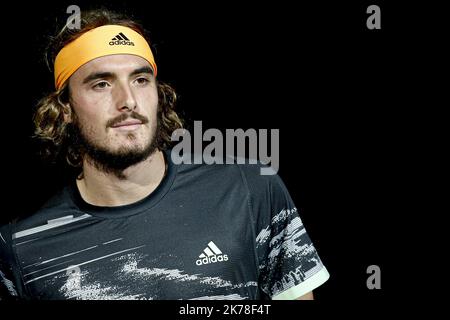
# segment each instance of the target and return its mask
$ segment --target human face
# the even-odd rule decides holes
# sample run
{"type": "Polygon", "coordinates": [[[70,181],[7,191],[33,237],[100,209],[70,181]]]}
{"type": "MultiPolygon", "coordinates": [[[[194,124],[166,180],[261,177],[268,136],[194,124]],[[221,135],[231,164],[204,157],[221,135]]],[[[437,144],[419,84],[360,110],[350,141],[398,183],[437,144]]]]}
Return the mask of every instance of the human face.
{"type": "MultiPolygon", "coordinates": [[[[93,156],[93,160],[97,160],[93,154],[89,154],[89,150],[99,150],[110,157],[141,154],[149,155],[149,148],[154,145],[157,132],[157,115],[158,97],[156,81],[149,63],[139,56],[122,54],[124,55],[111,55],[94,59],[81,67],[69,78],[70,101],[76,117],[76,124],[84,141],[88,146],[88,156],[93,156]]],[[[144,159],[135,156],[132,159],[144,159]]],[[[102,159],[103,163],[108,159],[102,159]]]]}

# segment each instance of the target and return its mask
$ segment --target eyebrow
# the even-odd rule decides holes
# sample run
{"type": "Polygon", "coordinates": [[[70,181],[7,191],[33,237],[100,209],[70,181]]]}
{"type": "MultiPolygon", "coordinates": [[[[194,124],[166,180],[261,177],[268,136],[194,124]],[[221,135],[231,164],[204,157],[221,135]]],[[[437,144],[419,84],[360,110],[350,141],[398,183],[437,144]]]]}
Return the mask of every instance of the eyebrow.
{"type": "Polygon", "coordinates": [[[153,70],[149,66],[145,66],[140,68],[139,68],[133,71],[130,75],[131,76],[133,76],[139,74],[148,74],[153,75],[153,70]]]}
{"type": "MultiPolygon", "coordinates": [[[[117,75],[111,72],[96,72],[89,75],[83,80],[83,84],[85,84],[97,79],[108,78],[113,78],[117,75]]],[[[146,66],[139,68],[130,73],[130,77],[138,74],[148,74],[153,75],[153,70],[149,66],[146,66]]]]}

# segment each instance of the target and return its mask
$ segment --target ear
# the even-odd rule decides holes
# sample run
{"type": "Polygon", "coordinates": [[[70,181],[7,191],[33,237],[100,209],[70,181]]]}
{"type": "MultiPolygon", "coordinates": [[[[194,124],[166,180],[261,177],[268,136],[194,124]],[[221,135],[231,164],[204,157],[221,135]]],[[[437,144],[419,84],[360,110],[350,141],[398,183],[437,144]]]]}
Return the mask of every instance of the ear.
{"type": "Polygon", "coordinates": [[[71,103],[66,103],[65,105],[64,103],[64,108],[63,112],[64,120],[65,123],[71,123],[72,121],[72,110],[70,104],[71,103]]]}

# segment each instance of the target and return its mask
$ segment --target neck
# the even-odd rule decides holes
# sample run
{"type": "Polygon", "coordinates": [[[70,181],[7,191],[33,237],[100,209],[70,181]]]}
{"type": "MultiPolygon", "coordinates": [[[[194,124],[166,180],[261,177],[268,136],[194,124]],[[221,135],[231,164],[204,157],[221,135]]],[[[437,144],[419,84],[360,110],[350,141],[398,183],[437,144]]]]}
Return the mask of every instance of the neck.
{"type": "Polygon", "coordinates": [[[98,206],[117,206],[131,204],[144,198],[154,191],[163,179],[166,166],[164,156],[162,151],[157,150],[145,160],[124,170],[121,180],[114,174],[100,171],[88,161],[83,161],[83,178],[76,181],[80,193],[82,197],[87,203],[98,206]]]}

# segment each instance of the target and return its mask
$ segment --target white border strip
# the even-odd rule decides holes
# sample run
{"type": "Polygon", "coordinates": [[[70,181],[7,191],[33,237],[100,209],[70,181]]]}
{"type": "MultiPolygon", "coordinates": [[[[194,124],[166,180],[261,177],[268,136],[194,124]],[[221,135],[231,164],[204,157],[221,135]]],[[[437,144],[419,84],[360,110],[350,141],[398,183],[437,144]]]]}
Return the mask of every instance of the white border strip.
{"type": "Polygon", "coordinates": [[[307,279],[303,282],[280,293],[272,297],[272,300],[295,300],[318,287],[328,280],[330,276],[326,268],[324,267],[312,276],[307,279]]]}
{"type": "Polygon", "coordinates": [[[82,220],[91,217],[90,215],[86,214],[83,215],[72,219],[66,219],[56,222],[52,222],[52,223],[36,227],[17,232],[12,235],[12,239],[17,239],[23,237],[40,232],[50,229],[51,229],[68,224],[82,220]]]}

